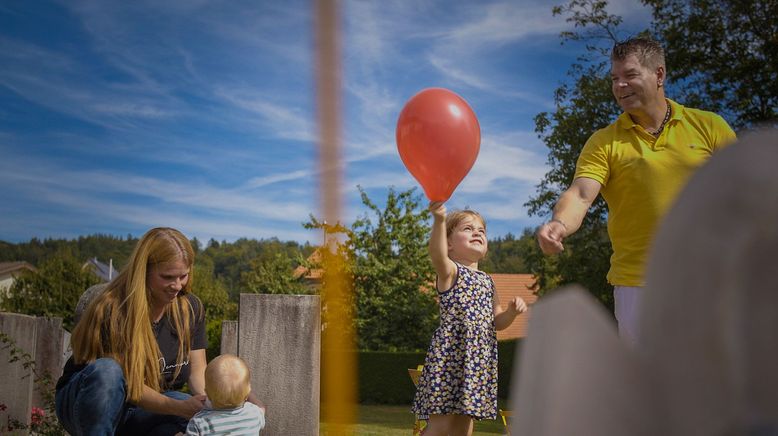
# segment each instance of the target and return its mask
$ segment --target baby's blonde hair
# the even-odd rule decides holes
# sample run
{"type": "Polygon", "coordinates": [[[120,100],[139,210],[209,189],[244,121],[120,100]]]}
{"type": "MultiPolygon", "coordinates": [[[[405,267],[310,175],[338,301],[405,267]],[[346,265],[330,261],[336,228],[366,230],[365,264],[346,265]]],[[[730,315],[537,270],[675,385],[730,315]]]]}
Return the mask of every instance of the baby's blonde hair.
{"type": "Polygon", "coordinates": [[[206,393],[212,404],[215,409],[222,409],[235,408],[241,406],[246,400],[251,390],[250,383],[250,370],[244,361],[235,355],[225,354],[217,357],[208,364],[205,371],[205,387],[206,393]]]}
{"type": "Polygon", "coordinates": [[[486,222],[482,216],[477,212],[473,210],[466,209],[464,210],[456,210],[451,212],[447,214],[446,219],[446,234],[448,238],[456,228],[465,218],[470,217],[474,217],[480,220],[485,229],[486,227],[486,222]]]}

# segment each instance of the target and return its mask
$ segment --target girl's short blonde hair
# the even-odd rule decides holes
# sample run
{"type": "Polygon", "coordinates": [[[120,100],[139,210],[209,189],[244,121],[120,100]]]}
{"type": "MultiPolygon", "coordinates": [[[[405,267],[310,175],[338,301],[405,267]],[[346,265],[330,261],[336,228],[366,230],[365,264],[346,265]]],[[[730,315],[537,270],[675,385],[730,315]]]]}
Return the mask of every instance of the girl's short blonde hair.
{"type": "Polygon", "coordinates": [[[481,221],[485,229],[486,227],[486,222],[482,216],[477,212],[473,210],[466,209],[464,210],[456,210],[451,212],[447,214],[446,219],[446,234],[448,238],[454,230],[465,218],[470,217],[474,217],[481,221]]]}

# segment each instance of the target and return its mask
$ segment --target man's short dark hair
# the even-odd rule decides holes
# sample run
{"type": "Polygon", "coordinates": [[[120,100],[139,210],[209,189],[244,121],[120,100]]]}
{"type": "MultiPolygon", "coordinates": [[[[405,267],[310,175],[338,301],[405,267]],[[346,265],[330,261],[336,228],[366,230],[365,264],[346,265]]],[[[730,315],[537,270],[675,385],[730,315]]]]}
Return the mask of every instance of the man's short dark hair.
{"type": "Polygon", "coordinates": [[[612,50],[611,57],[611,61],[622,61],[630,55],[635,55],[642,66],[652,69],[656,69],[660,66],[665,67],[665,57],[664,50],[658,41],[645,37],[635,37],[615,44],[612,50]]]}

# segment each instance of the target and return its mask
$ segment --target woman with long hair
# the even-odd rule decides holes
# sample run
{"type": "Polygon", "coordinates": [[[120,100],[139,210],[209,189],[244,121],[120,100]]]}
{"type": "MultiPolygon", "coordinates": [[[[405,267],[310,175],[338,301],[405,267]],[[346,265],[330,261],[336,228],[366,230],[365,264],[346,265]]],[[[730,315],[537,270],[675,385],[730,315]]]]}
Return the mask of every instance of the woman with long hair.
{"type": "Polygon", "coordinates": [[[148,231],[137,244],[125,268],[89,305],[74,329],[71,339],[73,354],[66,364],[56,387],[56,410],[59,420],[68,432],[75,435],[171,435],[185,431],[188,420],[204,406],[204,372],[206,365],[206,345],[204,310],[199,299],[191,293],[194,252],[188,239],[179,231],[171,228],[155,228],[148,231]],[[179,391],[187,382],[191,395],[179,391]]]}

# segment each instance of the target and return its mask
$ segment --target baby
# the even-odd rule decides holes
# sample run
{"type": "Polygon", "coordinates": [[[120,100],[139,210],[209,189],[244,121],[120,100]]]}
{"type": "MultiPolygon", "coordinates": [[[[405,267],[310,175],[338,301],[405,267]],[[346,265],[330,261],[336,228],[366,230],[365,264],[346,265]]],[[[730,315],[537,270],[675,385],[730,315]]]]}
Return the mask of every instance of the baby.
{"type": "Polygon", "coordinates": [[[256,436],[265,425],[265,408],[248,401],[250,390],[250,370],[244,361],[237,356],[226,354],[213,359],[208,365],[205,371],[205,390],[210,402],[189,421],[186,435],[218,435],[222,434],[239,435],[251,435],[256,436]]]}

